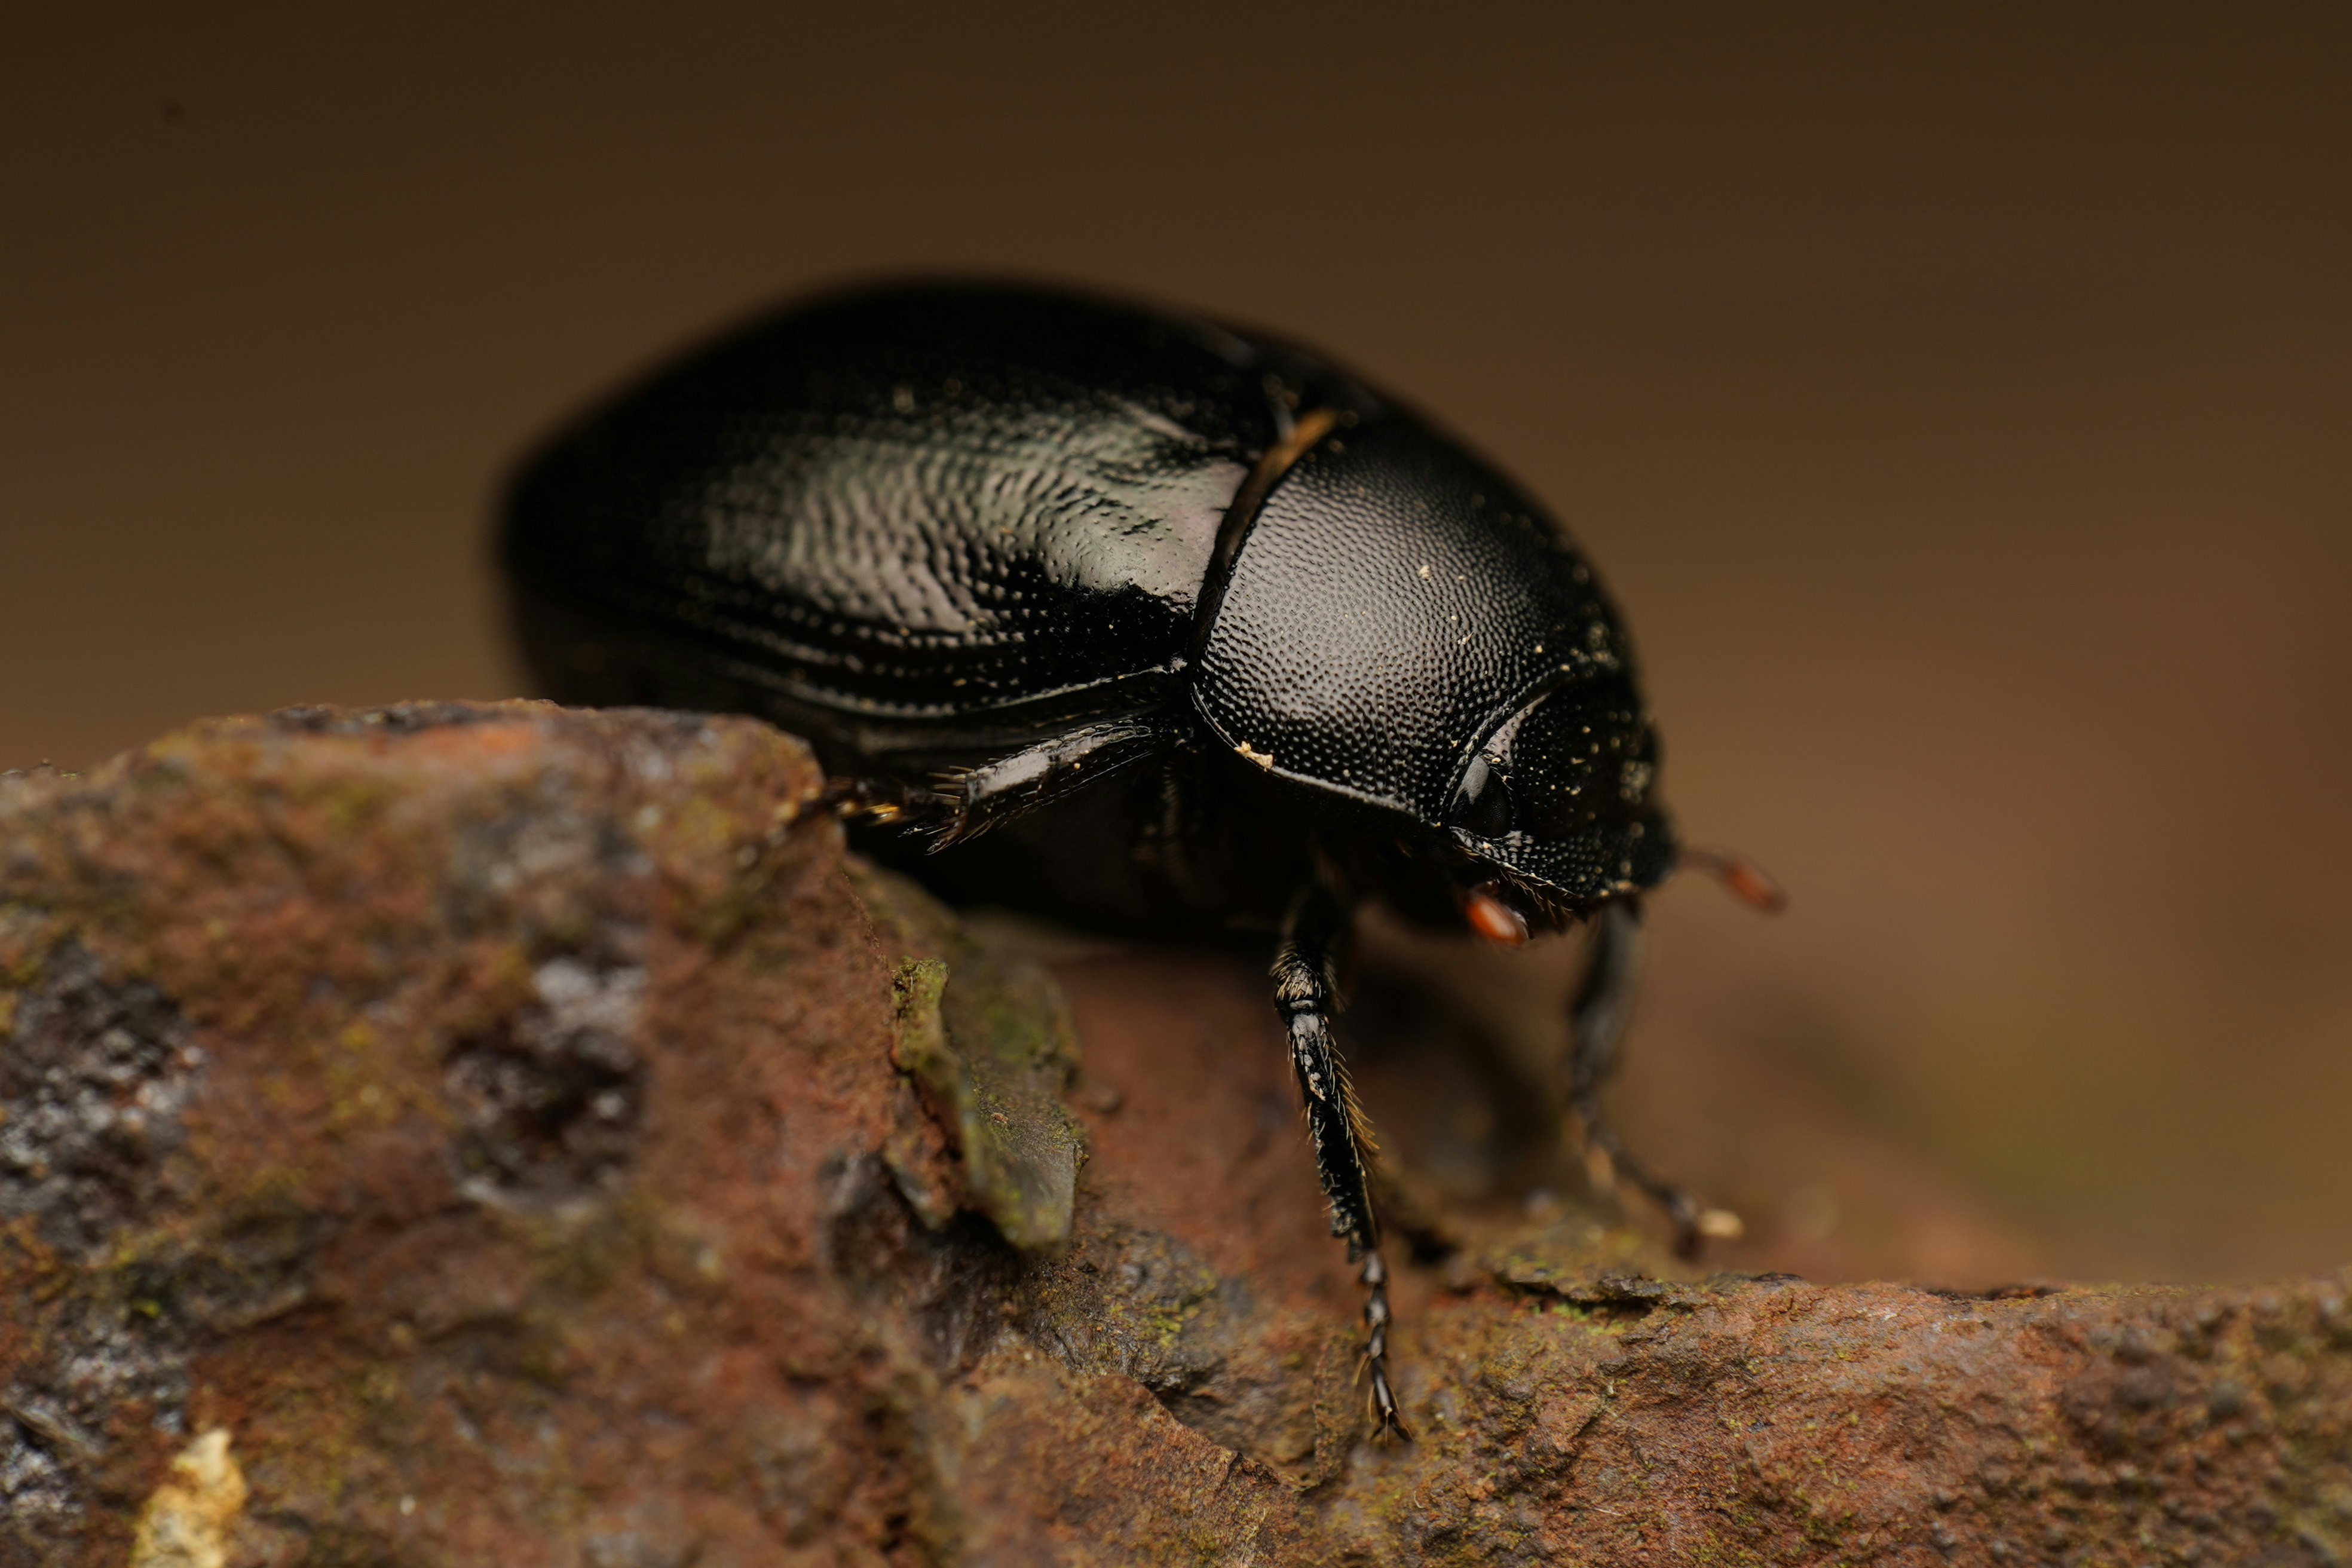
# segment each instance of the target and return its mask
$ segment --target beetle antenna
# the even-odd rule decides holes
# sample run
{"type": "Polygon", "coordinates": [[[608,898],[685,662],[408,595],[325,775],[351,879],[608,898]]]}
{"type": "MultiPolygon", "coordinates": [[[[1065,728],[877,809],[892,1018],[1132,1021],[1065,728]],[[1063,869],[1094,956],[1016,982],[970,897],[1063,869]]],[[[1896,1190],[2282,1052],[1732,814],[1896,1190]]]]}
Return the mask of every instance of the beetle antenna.
{"type": "Polygon", "coordinates": [[[1714,878],[1732,897],[1765,914],[1778,914],[1786,909],[1789,898],[1780,884],[1753,861],[1737,855],[1700,849],[1683,849],[1678,856],[1678,865],[1714,878]]]}

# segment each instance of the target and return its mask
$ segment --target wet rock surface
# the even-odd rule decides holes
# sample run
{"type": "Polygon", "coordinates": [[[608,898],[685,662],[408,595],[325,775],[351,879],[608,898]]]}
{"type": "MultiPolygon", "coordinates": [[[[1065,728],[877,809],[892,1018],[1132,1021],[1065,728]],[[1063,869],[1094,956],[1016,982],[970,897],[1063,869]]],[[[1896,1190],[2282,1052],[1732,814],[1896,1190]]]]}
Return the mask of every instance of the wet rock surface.
{"type": "Polygon", "coordinates": [[[1418,1442],[1373,1443],[1356,1384],[1355,1292],[1325,1229],[1263,986],[1246,962],[1200,952],[1064,953],[1052,973],[845,856],[803,749],[756,722],[667,714],[446,703],[373,712],[311,711],[198,725],[83,776],[0,777],[0,1563],[424,1564],[1739,1563],[2337,1563],[2352,1559],[2352,1277],[2247,1290],[2048,1287],[1984,1296],[1675,1272],[1633,1236],[1575,1207],[1446,1208],[1416,1216],[1421,1255],[1398,1280],[1400,1386],[1418,1442]]]}

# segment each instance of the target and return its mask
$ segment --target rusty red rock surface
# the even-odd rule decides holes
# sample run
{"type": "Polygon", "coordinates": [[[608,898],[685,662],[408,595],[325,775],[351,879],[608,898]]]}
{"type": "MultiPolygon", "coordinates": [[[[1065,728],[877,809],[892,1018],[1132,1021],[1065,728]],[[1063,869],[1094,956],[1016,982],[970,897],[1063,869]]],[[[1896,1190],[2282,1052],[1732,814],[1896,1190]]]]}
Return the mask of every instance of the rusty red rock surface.
{"type": "Polygon", "coordinates": [[[798,742],[751,721],[510,704],[307,711],[197,725],[92,773],[0,777],[0,1563],[2339,1563],[2352,1556],[2352,1279],[2340,1275],[2255,1290],[2063,1287],[1990,1298],[1738,1276],[1677,1278],[1637,1237],[1578,1207],[1441,1206],[1405,1174],[1393,1194],[1422,1244],[1399,1282],[1401,1389],[1420,1441],[1373,1443],[1356,1387],[1352,1289],[1324,1228],[1271,1018],[1250,967],[1221,954],[1138,951],[1061,959],[1059,993],[1004,939],[972,939],[916,893],[847,860],[798,742]]]}

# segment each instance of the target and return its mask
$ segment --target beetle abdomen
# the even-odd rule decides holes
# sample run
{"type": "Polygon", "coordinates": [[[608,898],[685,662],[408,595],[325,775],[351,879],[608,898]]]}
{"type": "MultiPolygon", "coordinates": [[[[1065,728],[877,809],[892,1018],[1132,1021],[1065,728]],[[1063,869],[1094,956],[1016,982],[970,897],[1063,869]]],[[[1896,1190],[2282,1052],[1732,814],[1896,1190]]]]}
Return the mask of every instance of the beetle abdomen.
{"type": "Polygon", "coordinates": [[[796,700],[845,713],[922,718],[971,713],[1094,688],[1175,665],[1184,651],[1220,521],[1256,457],[1275,437],[1274,412],[1255,380],[1253,346],[1202,324],[1080,299],[1007,289],[925,288],[853,296],[789,312],[690,356],[575,426],[520,477],[511,500],[503,547],[511,574],[530,591],[576,608],[617,613],[708,644],[713,655],[796,700]]]}

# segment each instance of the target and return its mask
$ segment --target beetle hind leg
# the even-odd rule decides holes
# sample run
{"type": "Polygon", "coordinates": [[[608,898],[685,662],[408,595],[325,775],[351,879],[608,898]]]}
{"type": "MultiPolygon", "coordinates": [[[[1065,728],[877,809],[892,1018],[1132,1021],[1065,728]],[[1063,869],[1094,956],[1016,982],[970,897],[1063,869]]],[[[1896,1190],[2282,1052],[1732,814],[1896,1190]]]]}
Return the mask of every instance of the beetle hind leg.
{"type": "Polygon", "coordinates": [[[1391,1320],[1387,1287],[1389,1279],[1368,1184],[1369,1162],[1378,1152],[1358,1103],[1330,1026],[1338,1009],[1337,972],[1349,933],[1347,910],[1320,884],[1310,886],[1293,904],[1272,973],[1277,1009],[1285,1023],[1321,1184],[1330,1208],[1332,1233],[1347,1242],[1350,1262],[1361,1259],[1360,1281],[1366,1290],[1364,1368],[1370,1374],[1371,1405],[1381,1431],[1408,1438],[1388,1373],[1388,1333],[1391,1320]]]}
{"type": "Polygon", "coordinates": [[[1163,753],[1174,742],[1175,730],[1157,714],[1147,714],[1086,724],[970,768],[939,775],[930,793],[930,811],[916,826],[931,836],[933,850],[944,849],[1067,796],[1120,769],[1163,753]]]}
{"type": "Polygon", "coordinates": [[[1705,1238],[1737,1239],[1741,1228],[1738,1216],[1725,1209],[1704,1207],[1688,1190],[1657,1174],[1630,1154],[1601,1109],[1599,1091],[1617,1061],[1640,965],[1642,938],[1637,904],[1622,897],[1604,905],[1595,918],[1596,929],[1588,963],[1570,1008],[1572,1048],[1569,1065],[1569,1105],[1582,1129],[1586,1150],[1596,1168],[1596,1184],[1604,1188],[1619,1177],[1635,1186],[1664,1210],[1675,1228],[1675,1248],[1679,1257],[1696,1258],[1705,1238]]]}

